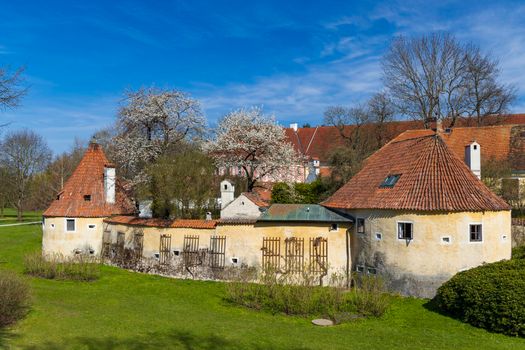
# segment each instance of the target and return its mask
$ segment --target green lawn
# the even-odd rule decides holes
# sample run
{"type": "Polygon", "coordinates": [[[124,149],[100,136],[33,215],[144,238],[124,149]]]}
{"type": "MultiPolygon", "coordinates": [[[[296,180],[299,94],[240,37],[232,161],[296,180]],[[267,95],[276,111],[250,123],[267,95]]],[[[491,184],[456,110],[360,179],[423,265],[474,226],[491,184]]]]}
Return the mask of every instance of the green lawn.
{"type": "MultiPolygon", "coordinates": [[[[17,213],[15,209],[9,208],[5,208],[3,217],[0,217],[0,225],[15,223],[18,223],[17,218],[17,213]]],[[[41,221],[42,217],[42,212],[38,211],[26,211],[23,216],[23,220],[24,222],[28,222],[41,221]]]]}
{"type": "MultiPolygon", "coordinates": [[[[328,328],[314,327],[308,319],[262,313],[226,304],[222,299],[225,285],[221,283],[171,279],[122,271],[116,268],[104,267],[101,280],[91,283],[67,282],[28,278],[33,290],[33,306],[29,315],[12,329],[0,331],[0,348],[45,349],[152,349],[160,348],[207,349],[435,349],[525,349],[525,340],[486,332],[425,309],[423,300],[398,298],[384,318],[363,320],[328,328]]],[[[0,267],[22,271],[23,254],[40,249],[41,230],[39,225],[0,228],[0,267]]]]}

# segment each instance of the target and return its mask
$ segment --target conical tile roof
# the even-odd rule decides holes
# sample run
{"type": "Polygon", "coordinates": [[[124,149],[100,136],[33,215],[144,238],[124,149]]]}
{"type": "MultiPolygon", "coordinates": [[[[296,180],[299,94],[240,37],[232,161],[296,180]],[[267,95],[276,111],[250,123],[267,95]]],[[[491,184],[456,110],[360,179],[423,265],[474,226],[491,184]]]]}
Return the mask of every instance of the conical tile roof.
{"type": "Polygon", "coordinates": [[[406,135],[397,138],[387,144],[367,159],[362,170],[322,204],[328,207],[344,209],[385,209],[435,211],[489,211],[510,210],[510,206],[502,199],[485,186],[471,171],[463,161],[454,154],[439,134],[433,133],[411,137],[406,135]],[[397,175],[398,179],[393,186],[385,186],[384,182],[387,177],[397,175]]]}
{"type": "Polygon", "coordinates": [[[111,166],[103,151],[101,146],[91,142],[78,166],[65,184],[63,189],[49,207],[43,214],[45,217],[107,217],[113,215],[126,215],[133,214],[135,211],[132,201],[126,196],[117,179],[116,192],[116,199],[115,203],[107,203],[105,198],[104,181],[104,169],[106,165],[111,166]]]}

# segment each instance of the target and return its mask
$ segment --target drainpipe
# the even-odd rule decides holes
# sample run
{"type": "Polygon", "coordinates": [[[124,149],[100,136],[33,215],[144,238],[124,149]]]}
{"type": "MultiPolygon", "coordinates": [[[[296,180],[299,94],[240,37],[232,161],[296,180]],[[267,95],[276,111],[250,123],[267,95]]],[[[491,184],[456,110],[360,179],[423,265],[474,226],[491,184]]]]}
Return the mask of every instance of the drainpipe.
{"type": "Polygon", "coordinates": [[[346,232],[346,288],[350,288],[350,257],[351,259],[350,252],[350,240],[351,236],[350,235],[351,229],[347,229],[346,232]]]}

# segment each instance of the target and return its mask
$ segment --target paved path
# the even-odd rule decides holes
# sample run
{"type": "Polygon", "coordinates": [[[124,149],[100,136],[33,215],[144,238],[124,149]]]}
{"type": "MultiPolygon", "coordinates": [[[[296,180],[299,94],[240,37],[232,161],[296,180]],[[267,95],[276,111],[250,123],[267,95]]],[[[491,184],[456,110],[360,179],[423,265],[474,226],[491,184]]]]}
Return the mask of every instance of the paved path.
{"type": "Polygon", "coordinates": [[[26,225],[39,224],[42,222],[40,221],[37,221],[33,222],[24,222],[20,223],[6,224],[0,225],[0,227],[4,227],[17,226],[26,225]]]}

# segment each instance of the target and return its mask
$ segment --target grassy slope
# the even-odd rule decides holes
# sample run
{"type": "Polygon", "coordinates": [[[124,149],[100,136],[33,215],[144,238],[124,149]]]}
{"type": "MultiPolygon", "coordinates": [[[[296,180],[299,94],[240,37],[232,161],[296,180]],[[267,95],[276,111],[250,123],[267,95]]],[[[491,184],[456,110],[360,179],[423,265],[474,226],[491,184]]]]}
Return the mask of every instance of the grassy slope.
{"type": "MultiPolygon", "coordinates": [[[[327,328],[314,327],[307,319],[262,313],[225,304],[221,298],[225,286],[221,283],[180,280],[137,274],[105,266],[101,279],[93,283],[63,282],[30,278],[34,296],[33,309],[27,317],[11,330],[0,332],[0,347],[47,349],[142,349],[153,348],[214,349],[242,349],[246,348],[273,349],[341,348],[350,349],[442,349],[446,348],[465,349],[525,349],[525,340],[492,334],[429,311],[423,307],[423,300],[397,298],[390,311],[381,319],[373,319],[327,328]]],[[[41,232],[39,225],[0,228],[0,267],[22,271],[22,257],[25,253],[39,249],[41,232]]]]}

